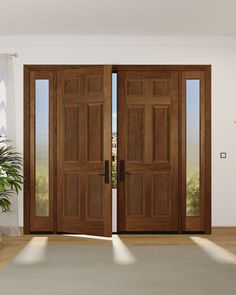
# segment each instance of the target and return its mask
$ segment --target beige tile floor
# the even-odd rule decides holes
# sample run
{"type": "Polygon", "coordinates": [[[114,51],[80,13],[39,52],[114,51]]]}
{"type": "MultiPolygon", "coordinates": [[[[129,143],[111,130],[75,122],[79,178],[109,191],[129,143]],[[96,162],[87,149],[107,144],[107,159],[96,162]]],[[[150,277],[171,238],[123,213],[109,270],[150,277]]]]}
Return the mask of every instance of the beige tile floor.
{"type": "MultiPolygon", "coordinates": [[[[132,234],[133,235],[121,235],[119,236],[122,241],[125,245],[143,246],[148,245],[193,245],[195,244],[191,237],[195,235],[164,235],[156,234],[158,235],[140,234],[136,235],[132,234]]],[[[27,244],[33,237],[42,235],[23,235],[19,237],[5,237],[0,245],[0,269],[4,268],[27,244]]],[[[202,237],[211,241],[225,249],[236,255],[236,228],[230,228],[216,228],[212,230],[212,235],[197,235],[198,237],[202,237]]],[[[104,245],[111,246],[112,242],[109,240],[93,239],[81,237],[76,238],[71,236],[55,235],[43,235],[48,237],[48,244],[51,245],[57,244],[70,245],[74,245],[78,244],[83,245],[104,245]]]]}

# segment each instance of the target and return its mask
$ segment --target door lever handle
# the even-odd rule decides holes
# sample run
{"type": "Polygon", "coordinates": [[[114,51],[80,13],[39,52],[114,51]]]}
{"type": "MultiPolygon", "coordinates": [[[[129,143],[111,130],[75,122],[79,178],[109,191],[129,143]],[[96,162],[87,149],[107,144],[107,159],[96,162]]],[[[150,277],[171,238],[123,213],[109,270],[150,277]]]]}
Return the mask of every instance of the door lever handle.
{"type": "Polygon", "coordinates": [[[109,184],[109,178],[110,180],[109,173],[110,169],[109,164],[110,166],[109,161],[110,160],[105,160],[104,163],[105,167],[104,180],[105,184],[109,184]]]}
{"type": "Polygon", "coordinates": [[[110,171],[109,166],[109,160],[105,160],[104,163],[104,167],[105,165],[104,170],[105,170],[104,172],[100,172],[96,173],[96,175],[103,176],[104,176],[104,180],[105,184],[109,184],[109,169],[110,171]]]}
{"type": "Polygon", "coordinates": [[[124,160],[120,160],[119,163],[119,168],[118,166],[119,172],[119,181],[122,182],[120,181],[125,181],[125,162],[124,160]]]}

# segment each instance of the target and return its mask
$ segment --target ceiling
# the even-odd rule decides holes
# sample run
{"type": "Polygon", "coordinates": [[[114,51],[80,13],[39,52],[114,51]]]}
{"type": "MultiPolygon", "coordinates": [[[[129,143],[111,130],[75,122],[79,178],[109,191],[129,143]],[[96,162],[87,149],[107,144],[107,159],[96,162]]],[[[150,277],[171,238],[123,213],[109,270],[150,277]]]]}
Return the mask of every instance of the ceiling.
{"type": "Polygon", "coordinates": [[[1,16],[0,17],[0,35],[17,34],[137,34],[200,35],[236,35],[236,0],[141,0],[19,0],[5,0],[0,3],[1,16]]]}

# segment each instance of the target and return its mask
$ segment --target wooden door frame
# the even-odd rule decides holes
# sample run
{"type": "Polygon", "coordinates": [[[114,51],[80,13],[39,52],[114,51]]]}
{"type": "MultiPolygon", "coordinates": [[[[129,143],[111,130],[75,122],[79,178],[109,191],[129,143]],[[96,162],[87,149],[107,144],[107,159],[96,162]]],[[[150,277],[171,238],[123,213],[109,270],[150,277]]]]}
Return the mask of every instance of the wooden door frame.
{"type": "MultiPolygon", "coordinates": [[[[158,70],[177,71],[181,74],[182,72],[201,71],[205,73],[205,162],[204,166],[205,180],[205,208],[204,212],[205,224],[204,233],[209,234],[211,233],[211,65],[112,65],[112,72],[132,70],[158,70]]],[[[24,206],[23,204],[24,212],[24,234],[30,234],[30,152],[31,148],[30,143],[30,71],[56,71],[60,69],[72,68],[76,69],[85,66],[83,65],[24,65],[24,206]]],[[[185,202],[182,195],[181,184],[179,187],[179,212],[184,212],[185,208],[185,202]]],[[[183,148],[180,141],[179,164],[182,172],[182,152],[183,148]]],[[[182,216],[179,216],[179,233],[184,232],[182,216]]],[[[181,116],[182,105],[180,100],[179,106],[180,108],[179,116],[181,116]]],[[[181,139],[182,133],[182,126],[180,126],[179,136],[181,139]]],[[[183,82],[180,76],[179,85],[183,82]]],[[[181,172],[180,185],[182,182],[182,174],[181,172]]],[[[183,94],[179,91],[179,98],[183,94]]],[[[87,66],[93,66],[93,65],[85,65],[87,66]]],[[[181,123],[181,117],[179,119],[181,123]]],[[[54,217],[54,223],[55,221],[55,215],[54,217]]]]}
{"type": "Polygon", "coordinates": [[[35,104],[34,95],[32,91],[32,82],[37,79],[47,79],[50,81],[49,96],[54,99],[49,101],[51,111],[49,123],[50,133],[49,144],[51,148],[49,151],[49,163],[50,167],[49,176],[54,181],[49,186],[50,196],[49,202],[50,215],[45,218],[40,218],[39,224],[44,228],[41,232],[55,232],[55,212],[53,209],[55,200],[53,196],[56,189],[56,172],[55,168],[56,150],[55,131],[56,126],[55,122],[56,106],[56,74],[55,70],[46,68],[41,68],[39,72],[37,68],[31,68],[31,66],[24,66],[24,234],[28,234],[31,232],[38,231],[37,227],[30,223],[32,207],[35,207],[31,203],[31,197],[32,187],[35,183],[31,176],[31,172],[34,168],[35,162],[33,159],[35,150],[35,131],[33,131],[35,127],[35,120],[33,118],[34,114],[32,114],[35,104]],[[50,226],[46,225],[50,222],[50,226]]]}

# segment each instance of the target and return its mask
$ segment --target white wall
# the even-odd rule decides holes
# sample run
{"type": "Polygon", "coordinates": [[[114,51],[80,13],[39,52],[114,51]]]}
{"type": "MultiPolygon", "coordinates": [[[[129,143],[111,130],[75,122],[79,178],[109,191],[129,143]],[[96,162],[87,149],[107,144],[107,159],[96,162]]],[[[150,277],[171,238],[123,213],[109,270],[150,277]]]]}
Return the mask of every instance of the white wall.
{"type": "MultiPolygon", "coordinates": [[[[17,52],[20,56],[14,60],[16,89],[17,144],[19,149],[23,151],[23,64],[30,64],[212,64],[212,211],[213,226],[236,226],[236,126],[234,122],[236,118],[236,38],[230,37],[184,37],[162,36],[98,36],[34,36],[0,36],[0,52],[17,52]],[[220,151],[227,151],[227,159],[219,159],[220,151]]],[[[20,195],[20,224],[23,225],[23,202],[22,195],[20,195]]]]}

